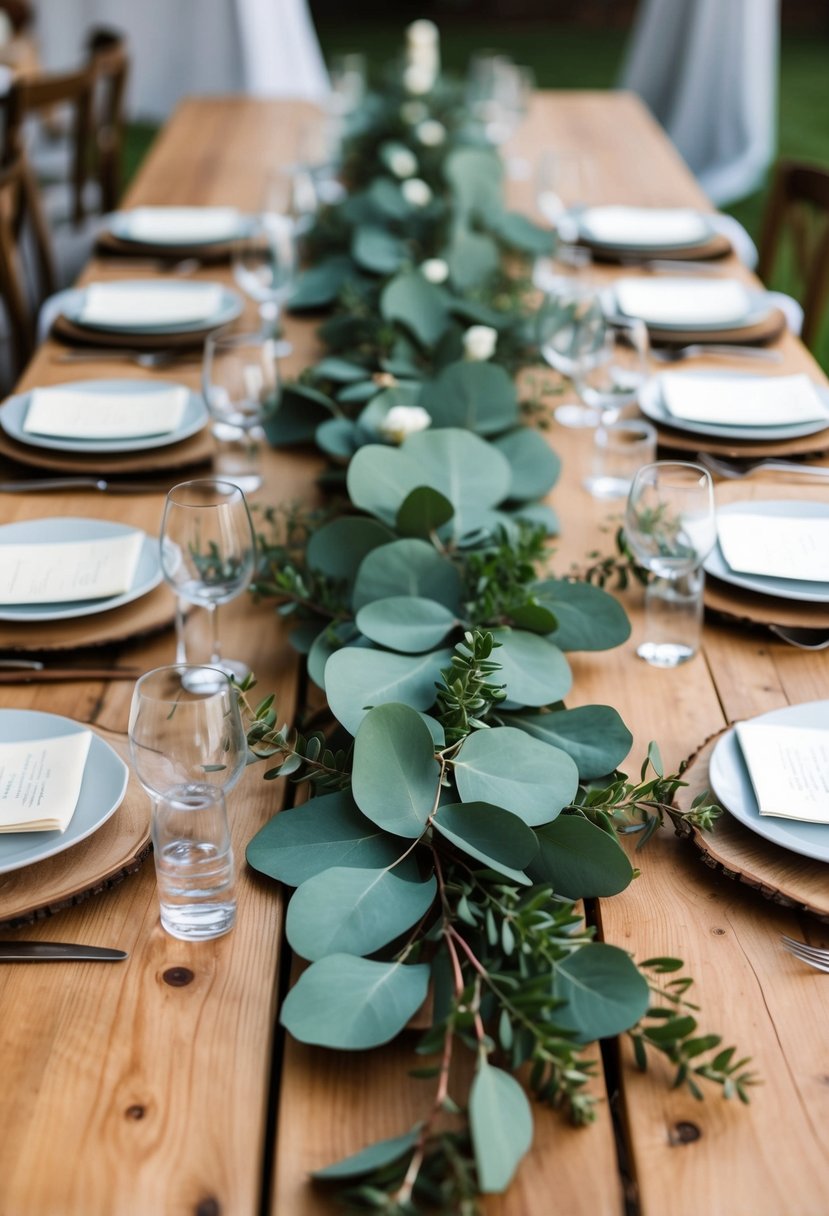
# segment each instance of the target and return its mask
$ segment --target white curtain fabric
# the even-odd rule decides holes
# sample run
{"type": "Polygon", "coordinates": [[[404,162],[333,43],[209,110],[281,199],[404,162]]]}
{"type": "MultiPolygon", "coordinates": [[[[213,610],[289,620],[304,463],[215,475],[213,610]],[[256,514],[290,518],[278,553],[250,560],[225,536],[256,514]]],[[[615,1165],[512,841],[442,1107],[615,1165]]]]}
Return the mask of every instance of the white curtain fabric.
{"type": "Polygon", "coordinates": [[[132,117],[163,122],[179,99],[189,94],[213,94],[232,93],[325,100],[330,86],[306,0],[36,0],[37,36],[42,64],[48,70],[64,69],[78,64],[86,34],[93,25],[105,25],[124,32],[130,42],[132,66],[127,109],[132,117]]]}
{"type": "Polygon", "coordinates": [[[712,201],[721,205],[746,195],[758,187],[775,151],[779,36],[778,0],[641,0],[620,84],[639,94],[657,117],[712,201]]]}

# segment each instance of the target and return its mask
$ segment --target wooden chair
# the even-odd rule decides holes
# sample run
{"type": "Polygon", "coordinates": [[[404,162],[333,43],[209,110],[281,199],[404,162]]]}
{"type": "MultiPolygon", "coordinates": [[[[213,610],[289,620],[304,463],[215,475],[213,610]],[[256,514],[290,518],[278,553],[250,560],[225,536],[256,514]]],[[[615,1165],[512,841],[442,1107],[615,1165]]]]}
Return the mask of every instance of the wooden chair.
{"type": "Polygon", "coordinates": [[[100,192],[99,206],[102,213],[114,210],[119,202],[124,130],[124,102],[130,62],[125,41],[119,33],[103,28],[95,28],[87,41],[89,59],[88,66],[92,76],[92,89],[91,130],[96,173],[100,192]]]}
{"type": "Polygon", "coordinates": [[[829,294],[829,170],[797,162],[780,162],[776,170],[771,195],[764,219],[760,245],[759,276],[765,283],[769,283],[786,235],[789,239],[796,272],[803,284],[802,301],[804,317],[801,337],[807,346],[813,346],[818,334],[829,294]]]}
{"type": "Polygon", "coordinates": [[[40,206],[37,187],[24,152],[0,168],[0,293],[7,315],[11,351],[3,370],[8,381],[19,375],[35,347],[37,313],[41,303],[55,289],[55,274],[48,232],[40,206]]]}

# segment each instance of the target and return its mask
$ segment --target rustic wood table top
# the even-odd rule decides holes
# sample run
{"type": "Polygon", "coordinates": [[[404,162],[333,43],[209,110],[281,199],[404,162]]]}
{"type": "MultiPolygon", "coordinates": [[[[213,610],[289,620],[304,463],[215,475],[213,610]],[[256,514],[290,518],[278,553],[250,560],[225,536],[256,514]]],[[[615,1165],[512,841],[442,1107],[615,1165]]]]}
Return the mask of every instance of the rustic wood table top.
{"type": "MultiPolygon", "coordinates": [[[[307,1184],[308,1172],[377,1138],[398,1134],[423,1113],[424,1091],[408,1074],[410,1046],[398,1043],[365,1057],[310,1049],[277,1033],[278,1003],[286,981],[282,895],[241,863],[237,928],[228,936],[205,944],[182,943],[161,931],[152,863],[119,884],[40,923],[1,936],[115,946],[130,951],[127,963],[0,967],[0,1212],[5,1216],[255,1216],[309,1216],[329,1210],[326,1199],[307,1184]]],[[[705,1024],[750,1054],[763,1080],[748,1109],[713,1094],[702,1104],[664,1084],[668,1070],[638,1074],[625,1048],[601,1058],[595,1089],[605,1097],[593,1128],[574,1131],[549,1111],[537,1110],[534,1146],[507,1195],[486,1201],[487,1213],[598,1216],[635,1212],[647,1216],[819,1216],[829,1205],[829,981],[782,952],[781,932],[829,945],[825,930],[702,865],[697,851],[666,829],[640,854],[642,873],[623,894],[600,903],[600,934],[641,959],[668,953],[685,958],[705,1024]]],[[[829,695],[829,651],[809,654],[737,625],[706,620],[703,653],[675,671],[649,668],[634,654],[642,617],[641,590],[624,595],[634,636],[616,651],[573,655],[574,704],[610,701],[635,734],[632,762],[636,768],[653,738],[672,769],[730,721],[829,695]]],[[[143,167],[124,204],[225,204],[255,210],[266,172],[293,159],[303,104],[218,98],[189,100],[172,116],[143,167]]],[[[590,148],[598,165],[597,201],[709,207],[688,172],[636,98],[614,93],[539,94],[510,154],[529,159],[543,147],[590,148]]],[[[549,435],[565,466],[551,499],[563,523],[554,568],[564,575],[597,547],[609,553],[620,507],[595,502],[581,486],[590,436],[556,427],[549,435]]],[[[241,599],[223,608],[226,650],[255,666],[261,690],[277,690],[280,718],[291,720],[298,697],[298,664],[272,609],[241,599]]],[[[132,685],[78,681],[69,684],[3,687],[3,706],[48,710],[124,733],[132,685]]],[[[229,798],[237,859],[256,830],[278,809],[285,791],[254,766],[229,798]]],[[[264,485],[253,499],[264,504],[313,497],[318,458],[308,451],[266,452],[264,485]]],[[[61,365],[57,343],[45,342],[22,378],[21,388],[112,375],[172,377],[111,362],[61,365]]],[[[38,513],[122,517],[123,497],[75,490],[37,496],[38,513]]],[[[148,669],[174,659],[174,636],[168,631],[121,646],[112,660],[148,669]]],[[[289,319],[290,376],[315,357],[314,324],[289,319]]],[[[100,261],[87,268],[86,279],[137,277],[158,273],[151,262],[100,261]]],[[[789,334],[778,341],[785,369],[825,379],[807,351],[789,334]]],[[[163,493],[129,498],[130,518],[151,533],[159,529],[163,493]]],[[[511,183],[514,206],[532,211],[532,182],[511,183]]],[[[198,387],[198,365],[181,364],[173,377],[198,387]]],[[[231,280],[228,266],[197,270],[196,277],[231,280]]],[[[14,517],[14,498],[0,495],[2,519],[14,517]]],[[[722,272],[752,279],[733,258],[722,272]]]]}

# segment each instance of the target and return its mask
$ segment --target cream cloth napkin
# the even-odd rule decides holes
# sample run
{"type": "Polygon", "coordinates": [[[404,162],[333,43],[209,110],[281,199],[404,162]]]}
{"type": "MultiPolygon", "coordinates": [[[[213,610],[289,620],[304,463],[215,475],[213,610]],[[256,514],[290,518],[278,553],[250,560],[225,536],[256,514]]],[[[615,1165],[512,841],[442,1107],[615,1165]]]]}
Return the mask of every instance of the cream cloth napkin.
{"type": "Polygon", "coordinates": [[[143,532],[136,530],[118,536],[89,540],[36,544],[14,543],[0,545],[0,605],[51,604],[108,598],[125,593],[133,586],[145,536],[143,532]]]}
{"type": "Polygon", "coordinates": [[[189,392],[183,385],[146,393],[102,391],[95,392],[61,388],[36,389],[32,392],[22,429],[25,433],[60,438],[91,439],[125,439],[168,434],[180,427],[189,399],[189,392]]]}
{"type": "Polygon", "coordinates": [[[178,284],[162,283],[157,286],[150,283],[137,290],[133,284],[111,283],[92,283],[85,289],[80,318],[82,324],[103,326],[107,328],[130,328],[136,326],[160,326],[205,322],[215,315],[221,305],[222,291],[220,284],[178,284]]]}
{"type": "Polygon", "coordinates": [[[829,824],[829,730],[749,722],[736,724],[735,731],[751,780],[761,815],[782,817],[799,821],[829,824]]]}
{"type": "Polygon", "coordinates": [[[236,208],[216,207],[140,207],[124,213],[126,229],[131,239],[142,242],[173,245],[194,244],[231,240],[238,235],[240,226],[240,213],[236,208]]]}
{"type": "Polygon", "coordinates": [[[669,413],[675,417],[687,421],[739,426],[772,426],[824,420],[829,426],[829,410],[813,384],[805,374],[778,377],[736,376],[700,376],[666,373],[659,378],[662,399],[669,413]]]}
{"type": "Polygon", "coordinates": [[[703,281],[677,277],[654,280],[627,278],[619,280],[615,285],[615,298],[620,311],[629,316],[640,318],[649,324],[687,326],[738,323],[746,317],[750,308],[750,297],[745,287],[737,281],[728,279],[703,281]]]}
{"type": "Polygon", "coordinates": [[[27,831],[66,831],[77,805],[92,736],[89,730],[58,737],[28,741],[0,743],[0,833],[27,831]]]}
{"type": "Polygon", "coordinates": [[[727,563],[733,571],[770,577],[829,583],[829,518],[740,513],[718,513],[717,529],[720,548],[727,563]]]}
{"type": "Polygon", "coordinates": [[[690,209],[645,208],[622,206],[591,207],[582,213],[580,227],[590,240],[606,245],[638,245],[646,248],[675,247],[704,241],[711,233],[712,229],[701,214],[690,209]]]}

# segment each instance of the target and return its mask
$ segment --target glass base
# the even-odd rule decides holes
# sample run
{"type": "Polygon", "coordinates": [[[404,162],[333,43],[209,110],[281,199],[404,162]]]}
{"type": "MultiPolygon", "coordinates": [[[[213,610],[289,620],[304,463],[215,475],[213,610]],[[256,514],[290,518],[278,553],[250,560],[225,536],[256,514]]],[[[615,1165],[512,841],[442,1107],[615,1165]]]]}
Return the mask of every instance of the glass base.
{"type": "Polygon", "coordinates": [[[569,428],[596,428],[601,414],[597,411],[577,403],[566,403],[555,408],[552,415],[559,424],[569,428]]]}
{"type": "Polygon", "coordinates": [[[630,479],[608,476],[594,476],[586,478],[583,484],[592,497],[601,500],[615,500],[627,498],[631,484],[630,479]]]}
{"type": "Polygon", "coordinates": [[[222,677],[232,678],[239,682],[243,680],[250,674],[251,670],[244,662],[222,659],[217,661],[211,661],[209,666],[194,667],[184,672],[182,676],[182,685],[188,692],[197,693],[209,693],[219,691],[226,687],[226,682],[222,677]]]}
{"type": "Polygon", "coordinates": [[[637,649],[637,655],[653,666],[663,668],[674,668],[688,661],[694,657],[696,650],[685,644],[666,642],[662,643],[644,642],[637,649]]]}

